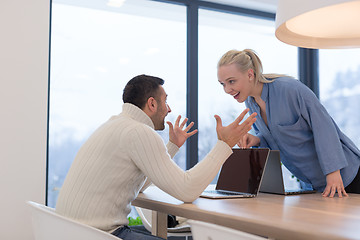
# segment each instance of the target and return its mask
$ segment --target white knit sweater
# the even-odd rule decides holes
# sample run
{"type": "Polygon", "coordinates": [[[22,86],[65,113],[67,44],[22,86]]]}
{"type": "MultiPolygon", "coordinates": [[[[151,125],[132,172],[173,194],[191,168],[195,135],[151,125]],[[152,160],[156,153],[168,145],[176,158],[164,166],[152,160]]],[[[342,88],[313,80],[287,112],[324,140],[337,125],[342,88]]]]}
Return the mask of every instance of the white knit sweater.
{"type": "Polygon", "coordinates": [[[113,117],[95,131],[80,149],[68,173],[57,200],[56,211],[61,214],[102,230],[111,232],[120,226],[128,224],[127,216],[130,212],[131,203],[137,196],[147,178],[159,188],[178,199],[185,202],[191,202],[196,199],[214,178],[222,165],[232,152],[231,148],[223,141],[218,141],[210,153],[199,163],[188,171],[184,171],[173,162],[172,158],[179,149],[176,145],[169,142],[166,148],[162,139],[154,130],[154,126],[150,118],[139,108],[131,104],[124,104],[122,113],[113,117]]]}

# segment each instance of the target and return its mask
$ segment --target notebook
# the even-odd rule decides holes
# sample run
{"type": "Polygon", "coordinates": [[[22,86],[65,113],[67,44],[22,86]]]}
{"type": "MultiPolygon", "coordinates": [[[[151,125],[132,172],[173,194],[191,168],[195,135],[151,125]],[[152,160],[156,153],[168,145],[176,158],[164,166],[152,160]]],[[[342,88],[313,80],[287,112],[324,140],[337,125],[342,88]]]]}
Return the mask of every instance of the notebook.
{"type": "Polygon", "coordinates": [[[280,152],[277,150],[271,150],[265,167],[263,179],[260,188],[260,192],[271,193],[286,195],[294,195],[306,193],[315,193],[316,191],[312,189],[302,189],[300,184],[298,188],[286,189],[284,182],[282,168],[281,169],[280,152]]]}
{"type": "Polygon", "coordinates": [[[253,149],[233,149],[233,152],[223,165],[221,169],[215,190],[205,190],[200,197],[221,199],[230,198],[256,197],[258,193],[265,166],[270,150],[266,148],[255,148],[253,149]]]}

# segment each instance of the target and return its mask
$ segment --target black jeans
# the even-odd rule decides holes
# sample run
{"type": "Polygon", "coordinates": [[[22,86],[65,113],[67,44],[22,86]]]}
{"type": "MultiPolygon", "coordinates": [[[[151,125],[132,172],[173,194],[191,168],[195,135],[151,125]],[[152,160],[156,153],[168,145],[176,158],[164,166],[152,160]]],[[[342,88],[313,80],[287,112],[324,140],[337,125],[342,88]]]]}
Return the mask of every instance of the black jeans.
{"type": "Polygon", "coordinates": [[[360,169],[359,169],[357,174],[353,181],[345,188],[345,191],[348,193],[356,193],[360,194],[360,169]]]}
{"type": "Polygon", "coordinates": [[[125,226],[115,230],[115,231],[110,234],[112,234],[124,240],[165,240],[162,238],[158,237],[142,232],[137,232],[136,230],[132,229],[127,226],[125,226]]]}

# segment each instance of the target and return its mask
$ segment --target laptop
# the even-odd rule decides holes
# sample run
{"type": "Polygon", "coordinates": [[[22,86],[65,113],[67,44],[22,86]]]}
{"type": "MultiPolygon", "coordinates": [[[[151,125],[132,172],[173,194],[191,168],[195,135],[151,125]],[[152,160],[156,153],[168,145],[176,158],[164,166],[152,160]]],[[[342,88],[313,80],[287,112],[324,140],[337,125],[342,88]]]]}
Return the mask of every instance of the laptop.
{"type": "Polygon", "coordinates": [[[265,166],[270,150],[266,148],[261,148],[241,149],[235,148],[230,156],[222,166],[216,186],[214,190],[205,190],[199,197],[218,199],[231,198],[243,198],[256,197],[258,193],[262,178],[265,166]]]}
{"type": "Polygon", "coordinates": [[[280,152],[277,150],[271,150],[265,167],[263,179],[260,188],[260,192],[280,194],[283,195],[295,195],[307,193],[315,193],[316,191],[312,189],[303,189],[300,184],[290,189],[286,189],[284,182],[283,175],[280,158],[280,152]]]}

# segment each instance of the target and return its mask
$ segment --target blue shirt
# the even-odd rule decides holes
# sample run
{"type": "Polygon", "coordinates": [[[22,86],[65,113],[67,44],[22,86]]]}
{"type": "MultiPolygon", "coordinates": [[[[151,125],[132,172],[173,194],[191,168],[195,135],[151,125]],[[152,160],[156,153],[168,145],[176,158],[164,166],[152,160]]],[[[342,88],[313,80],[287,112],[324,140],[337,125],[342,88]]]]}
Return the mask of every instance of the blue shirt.
{"type": "Polygon", "coordinates": [[[298,178],[303,181],[311,184],[317,191],[323,191],[326,186],[326,175],[332,172],[340,169],[341,176],[345,187],[351,183],[355,177],[358,171],[360,163],[360,151],[355,145],[339,128],[315,95],[310,89],[298,80],[288,77],[281,77],[270,83],[264,83],[261,98],[266,104],[266,113],[268,126],[266,125],[260,114],[260,108],[253,97],[248,97],[245,102],[246,106],[250,109],[250,113],[258,112],[257,120],[253,126],[256,134],[260,139],[260,147],[267,147],[274,150],[280,150],[282,163],[298,178]]]}

